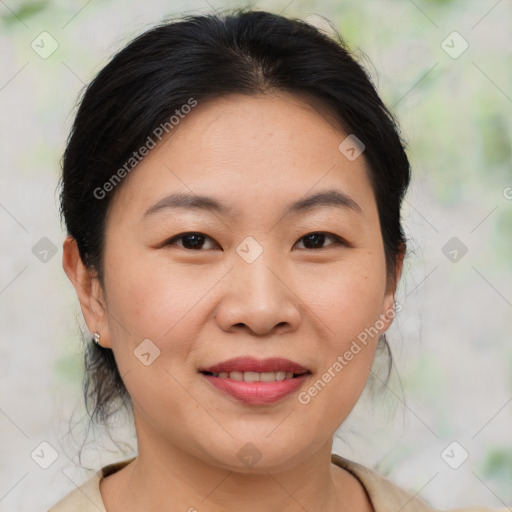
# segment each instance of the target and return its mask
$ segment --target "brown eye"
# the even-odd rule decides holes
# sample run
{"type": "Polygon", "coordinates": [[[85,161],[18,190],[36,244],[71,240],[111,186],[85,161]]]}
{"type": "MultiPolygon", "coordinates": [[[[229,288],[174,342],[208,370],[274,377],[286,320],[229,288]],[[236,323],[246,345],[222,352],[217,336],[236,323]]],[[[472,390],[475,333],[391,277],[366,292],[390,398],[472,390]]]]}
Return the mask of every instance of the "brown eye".
{"type": "MultiPolygon", "coordinates": [[[[174,245],[189,250],[199,251],[204,248],[206,242],[210,240],[213,244],[211,248],[218,244],[212,239],[204,234],[196,232],[188,232],[186,233],[182,233],[173,237],[164,243],[163,246],[170,246],[174,245]]],[[[298,243],[303,242],[304,248],[306,250],[324,249],[332,246],[341,245],[348,246],[349,244],[341,238],[331,233],[319,232],[312,232],[300,238],[298,243]],[[327,239],[329,239],[333,242],[325,246],[324,246],[327,239]]]]}
{"type": "Polygon", "coordinates": [[[179,245],[174,242],[181,241],[181,245],[184,249],[193,250],[201,250],[205,244],[205,240],[209,240],[214,241],[209,237],[201,233],[191,232],[187,233],[184,233],[177,235],[165,242],[164,246],[175,245],[179,245]]]}
{"type": "Polygon", "coordinates": [[[326,239],[329,238],[335,242],[326,246],[328,247],[334,245],[347,245],[345,241],[339,237],[335,235],[330,233],[319,232],[315,232],[306,235],[302,237],[299,241],[304,241],[304,245],[307,250],[320,248],[321,249],[326,248],[323,245],[326,239]]]}

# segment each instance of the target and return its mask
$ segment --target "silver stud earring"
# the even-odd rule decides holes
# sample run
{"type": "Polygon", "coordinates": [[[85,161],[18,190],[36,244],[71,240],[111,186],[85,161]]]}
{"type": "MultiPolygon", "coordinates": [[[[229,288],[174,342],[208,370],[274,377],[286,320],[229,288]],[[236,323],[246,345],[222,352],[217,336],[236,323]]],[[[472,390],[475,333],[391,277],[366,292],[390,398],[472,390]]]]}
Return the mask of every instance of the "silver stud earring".
{"type": "Polygon", "coordinates": [[[93,337],[95,343],[99,345],[100,343],[100,334],[98,332],[94,332],[93,337]]]}

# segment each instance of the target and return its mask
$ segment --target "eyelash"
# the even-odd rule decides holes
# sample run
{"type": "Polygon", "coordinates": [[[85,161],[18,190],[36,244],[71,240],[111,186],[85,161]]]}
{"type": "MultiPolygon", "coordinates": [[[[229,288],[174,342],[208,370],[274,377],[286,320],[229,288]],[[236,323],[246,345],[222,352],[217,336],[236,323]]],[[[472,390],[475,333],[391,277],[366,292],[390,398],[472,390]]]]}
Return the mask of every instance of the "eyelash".
{"type": "MultiPolygon", "coordinates": [[[[326,249],[326,248],[339,245],[347,247],[350,247],[350,244],[340,237],[328,232],[319,231],[317,232],[311,232],[301,237],[298,241],[300,241],[310,235],[325,235],[330,238],[335,242],[325,247],[321,247],[320,249],[302,249],[305,250],[312,251],[326,249]]],[[[213,240],[212,238],[202,233],[198,232],[186,232],[175,236],[169,239],[161,245],[164,246],[169,246],[176,245],[174,241],[179,240],[191,235],[198,235],[207,239],[213,240]]],[[[181,247],[186,250],[191,251],[201,252],[202,249],[189,249],[181,247]]]]}

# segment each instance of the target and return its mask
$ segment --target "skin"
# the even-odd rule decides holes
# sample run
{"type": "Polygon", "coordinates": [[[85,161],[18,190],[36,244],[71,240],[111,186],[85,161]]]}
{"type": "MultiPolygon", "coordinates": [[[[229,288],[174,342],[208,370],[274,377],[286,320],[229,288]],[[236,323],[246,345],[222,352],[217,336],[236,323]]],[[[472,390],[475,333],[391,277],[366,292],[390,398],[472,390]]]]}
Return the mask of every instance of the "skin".
{"type": "MultiPolygon", "coordinates": [[[[357,402],[369,376],[379,336],[370,337],[368,344],[306,405],[299,402],[297,393],[308,389],[347,350],[359,334],[385,315],[380,335],[391,325],[395,287],[387,275],[377,207],[363,155],[351,162],[337,148],[347,134],[303,99],[282,92],[256,96],[232,96],[196,106],[167,139],[148,154],[117,190],[107,216],[104,259],[104,288],[80,259],[75,241],[70,236],[64,242],[63,266],[75,286],[89,331],[101,333],[101,345],[112,349],[133,402],[139,456],[125,468],[100,481],[101,494],[108,512],[143,510],[272,511],[372,511],[368,496],[355,476],[329,462],[333,436],[357,402]],[[197,369],[238,356],[286,357],[310,369],[311,375],[299,390],[272,405],[247,405],[213,388],[197,369]],[[173,192],[191,192],[211,196],[232,206],[235,214],[225,216],[207,211],[164,209],[144,217],[145,210],[173,192]],[[308,212],[284,215],[286,205],[309,194],[333,188],[353,198],[362,211],[320,205],[308,212]],[[235,250],[250,235],[264,251],[253,263],[247,263],[235,250]],[[133,353],[144,339],[151,339],[161,354],[147,367],[133,353]],[[252,467],[246,467],[236,454],[250,441],[262,456],[252,467]],[[192,232],[206,235],[202,246],[195,250],[182,238],[167,246],[164,242],[179,234],[192,232]],[[329,236],[315,248],[302,237],[316,232],[337,234],[350,245],[339,245],[329,236]]],[[[396,283],[400,277],[403,253],[397,259],[396,283]]]]}

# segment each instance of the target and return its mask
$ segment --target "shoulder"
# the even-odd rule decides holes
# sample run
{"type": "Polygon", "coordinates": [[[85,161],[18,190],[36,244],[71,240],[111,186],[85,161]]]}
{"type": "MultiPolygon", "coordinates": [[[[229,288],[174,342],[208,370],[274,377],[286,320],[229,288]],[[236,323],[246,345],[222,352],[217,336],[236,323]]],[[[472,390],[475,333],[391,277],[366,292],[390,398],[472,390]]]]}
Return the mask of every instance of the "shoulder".
{"type": "Polygon", "coordinates": [[[99,485],[100,481],[103,477],[113,473],[119,470],[130,463],[134,458],[107,465],[98,471],[84,483],[72,491],[47,511],[50,512],[106,512],[102,498],[99,485]]]}
{"type": "Polygon", "coordinates": [[[72,512],[70,511],[91,512],[106,512],[101,498],[101,494],[99,491],[99,483],[102,476],[100,470],[83,484],[72,491],[52,507],[48,512],[72,512]]]}
{"type": "MultiPolygon", "coordinates": [[[[331,460],[332,462],[350,472],[360,481],[368,494],[374,508],[375,512],[387,512],[392,505],[393,510],[399,510],[402,512],[439,512],[440,509],[435,508],[429,503],[423,499],[397,486],[387,478],[373,470],[360,464],[342,457],[336,454],[331,454],[331,460]]],[[[501,508],[497,509],[493,508],[477,506],[446,510],[443,512],[512,512],[512,508],[501,508]]]]}

